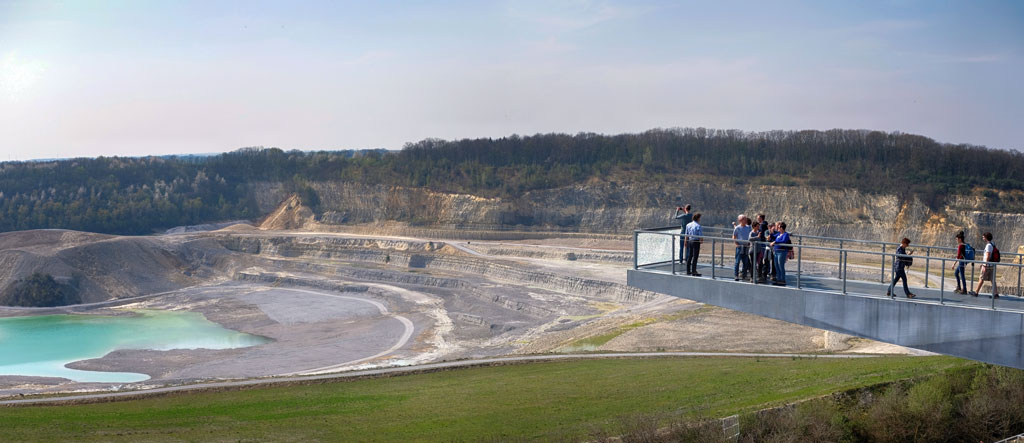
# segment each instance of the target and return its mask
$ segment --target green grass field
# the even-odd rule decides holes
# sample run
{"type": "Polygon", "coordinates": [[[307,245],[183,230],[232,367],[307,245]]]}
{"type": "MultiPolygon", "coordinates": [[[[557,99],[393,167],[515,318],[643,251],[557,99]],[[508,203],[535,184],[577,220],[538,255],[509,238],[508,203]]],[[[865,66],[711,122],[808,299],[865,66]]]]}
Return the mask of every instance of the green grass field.
{"type": "Polygon", "coordinates": [[[128,401],[85,405],[5,408],[0,411],[0,441],[47,440],[95,440],[152,441],[156,440],[221,441],[273,440],[277,441],[456,440],[535,439],[558,440],[585,438],[596,428],[617,424],[624,415],[655,413],[680,416],[718,417],[857,387],[930,374],[978,363],[947,357],[882,357],[858,359],[663,358],[565,361],[463,369],[398,377],[209,393],[195,393],[128,401]]]}

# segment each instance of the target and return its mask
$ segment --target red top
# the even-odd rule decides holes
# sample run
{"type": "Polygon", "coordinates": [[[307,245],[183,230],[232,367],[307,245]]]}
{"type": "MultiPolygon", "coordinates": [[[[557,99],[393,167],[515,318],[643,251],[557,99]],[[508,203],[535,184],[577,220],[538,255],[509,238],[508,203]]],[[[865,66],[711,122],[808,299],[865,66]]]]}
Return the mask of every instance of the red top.
{"type": "Polygon", "coordinates": [[[965,257],[965,244],[959,244],[957,248],[957,254],[956,258],[959,259],[964,259],[965,257]]]}

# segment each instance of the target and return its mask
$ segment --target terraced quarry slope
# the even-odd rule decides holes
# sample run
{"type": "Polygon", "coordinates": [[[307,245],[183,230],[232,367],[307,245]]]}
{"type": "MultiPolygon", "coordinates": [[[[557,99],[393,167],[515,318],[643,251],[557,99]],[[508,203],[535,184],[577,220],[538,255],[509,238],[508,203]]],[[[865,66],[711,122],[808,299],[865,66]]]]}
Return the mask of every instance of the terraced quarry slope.
{"type": "MultiPolygon", "coordinates": [[[[270,230],[238,225],[216,231],[140,237],[101,236],[67,231],[29,231],[0,235],[9,267],[0,286],[35,271],[51,273],[56,279],[79,279],[88,304],[58,308],[0,308],[0,316],[69,312],[93,314],[131,315],[131,309],[182,309],[195,311],[228,328],[270,338],[272,342],[250,348],[221,350],[115,350],[103,357],[69,364],[76,369],[146,373],[153,379],[121,389],[203,380],[318,372],[514,354],[593,351],[628,351],[881,352],[903,353],[907,350],[747,315],[626,287],[624,261],[629,255],[620,241],[596,237],[582,240],[578,237],[494,241],[453,241],[301,230],[270,230]]],[[[27,377],[0,377],[0,394],[66,391],[70,389],[107,389],[111,386],[27,377]]]]}

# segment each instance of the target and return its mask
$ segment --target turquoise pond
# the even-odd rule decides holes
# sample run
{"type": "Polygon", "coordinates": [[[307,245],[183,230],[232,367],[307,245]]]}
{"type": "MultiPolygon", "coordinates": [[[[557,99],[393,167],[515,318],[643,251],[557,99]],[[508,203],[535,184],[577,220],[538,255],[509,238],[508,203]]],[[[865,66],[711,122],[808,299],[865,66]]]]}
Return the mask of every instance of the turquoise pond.
{"type": "Polygon", "coordinates": [[[87,371],[66,368],[64,365],[76,361],[101,357],[113,350],[126,349],[168,350],[173,349],[222,349],[252,346],[268,342],[267,338],[230,330],[208,320],[201,314],[192,312],[137,310],[121,316],[79,315],[53,315],[7,318],[0,319],[0,375],[12,375],[61,377],[80,382],[102,382],[123,383],[147,380],[148,375],[136,373],[87,371]]]}

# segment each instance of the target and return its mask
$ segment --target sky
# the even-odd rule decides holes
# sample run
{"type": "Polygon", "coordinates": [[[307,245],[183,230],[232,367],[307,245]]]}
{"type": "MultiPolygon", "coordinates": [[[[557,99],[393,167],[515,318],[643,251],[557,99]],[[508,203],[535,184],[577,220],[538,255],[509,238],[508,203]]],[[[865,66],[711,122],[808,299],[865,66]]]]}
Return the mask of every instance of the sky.
{"type": "Polygon", "coordinates": [[[676,126],[748,130],[851,128],[917,133],[945,142],[1024,150],[1024,2],[916,0],[866,1],[604,1],[600,0],[396,1],[96,1],[0,0],[0,161],[88,156],[130,156],[222,152],[255,145],[305,150],[379,148],[395,149],[425,138],[453,139],[558,132],[623,133],[676,126]]]}

